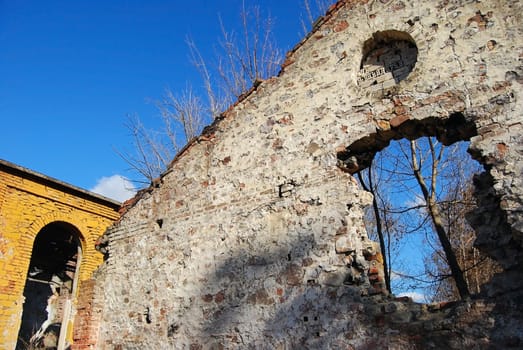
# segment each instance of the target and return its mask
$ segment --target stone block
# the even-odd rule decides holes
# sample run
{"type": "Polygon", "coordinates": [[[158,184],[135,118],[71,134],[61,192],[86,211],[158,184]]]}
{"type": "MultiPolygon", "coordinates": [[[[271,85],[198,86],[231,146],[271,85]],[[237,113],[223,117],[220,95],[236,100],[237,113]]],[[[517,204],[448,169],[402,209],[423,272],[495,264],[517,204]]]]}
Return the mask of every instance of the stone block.
{"type": "Polygon", "coordinates": [[[341,254],[342,254],[355,251],[354,238],[353,240],[352,236],[346,235],[341,235],[343,236],[339,236],[336,238],[335,249],[336,253],[341,254]]]}

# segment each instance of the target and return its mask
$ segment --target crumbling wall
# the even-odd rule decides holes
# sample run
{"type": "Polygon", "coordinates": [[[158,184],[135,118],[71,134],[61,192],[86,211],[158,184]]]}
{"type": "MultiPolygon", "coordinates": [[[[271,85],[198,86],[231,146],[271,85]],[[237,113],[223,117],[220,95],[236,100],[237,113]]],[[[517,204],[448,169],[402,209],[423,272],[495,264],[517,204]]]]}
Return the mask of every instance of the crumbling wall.
{"type": "Polygon", "coordinates": [[[121,220],[107,232],[109,257],[96,277],[99,292],[92,299],[103,302],[98,348],[270,349],[383,348],[476,348],[522,346],[521,315],[522,218],[521,214],[522,126],[522,4],[518,1],[379,1],[340,1],[288,56],[278,77],[261,82],[177,156],[164,176],[147,190],[141,192],[121,220]],[[427,134],[448,141],[471,138],[473,156],[484,164],[487,172],[478,180],[479,212],[470,214],[483,248],[506,267],[485,294],[471,300],[449,305],[423,305],[385,295],[380,274],[380,254],[375,243],[368,240],[362,221],[363,207],[370,203],[370,195],[360,189],[351,174],[392,138],[421,136],[427,134]],[[369,59],[383,48],[389,55],[384,61],[369,59]]]}

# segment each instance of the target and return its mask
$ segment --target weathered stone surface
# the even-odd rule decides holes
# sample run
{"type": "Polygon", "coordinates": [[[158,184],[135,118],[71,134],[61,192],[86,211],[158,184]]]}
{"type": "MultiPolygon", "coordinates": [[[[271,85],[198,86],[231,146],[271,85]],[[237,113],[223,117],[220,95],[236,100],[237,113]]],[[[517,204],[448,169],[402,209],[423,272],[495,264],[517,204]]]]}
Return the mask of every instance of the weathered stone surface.
{"type": "Polygon", "coordinates": [[[523,52],[523,4],[519,1],[346,1],[336,4],[311,35],[290,53],[279,76],[261,83],[177,157],[156,187],[143,191],[121,220],[108,231],[110,256],[96,278],[103,291],[93,298],[104,302],[99,348],[304,349],[352,348],[359,349],[455,349],[523,346],[521,290],[517,272],[523,268],[522,161],[523,153],[521,59],[523,52]],[[497,259],[507,269],[487,289],[489,293],[467,301],[430,309],[407,300],[400,302],[382,294],[376,245],[368,240],[362,222],[362,206],[369,204],[369,196],[360,189],[350,173],[361,168],[393,138],[435,135],[445,144],[471,138],[471,152],[487,169],[476,181],[480,209],[471,215],[481,248],[497,259]],[[386,86],[357,84],[365,53],[379,53],[377,38],[410,42],[417,48],[417,59],[410,73],[402,71],[400,59],[392,57],[386,61],[399,76],[386,86]]]}
{"type": "Polygon", "coordinates": [[[356,250],[354,246],[355,240],[353,237],[346,235],[342,236],[341,236],[336,239],[335,247],[336,253],[343,253],[352,252],[356,250]]]}

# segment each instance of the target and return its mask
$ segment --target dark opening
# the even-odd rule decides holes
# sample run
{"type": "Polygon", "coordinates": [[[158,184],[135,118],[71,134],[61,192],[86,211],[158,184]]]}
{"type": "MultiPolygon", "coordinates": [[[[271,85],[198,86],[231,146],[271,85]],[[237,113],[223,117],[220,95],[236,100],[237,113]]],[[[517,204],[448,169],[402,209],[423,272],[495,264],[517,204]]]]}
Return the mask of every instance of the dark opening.
{"type": "Polygon", "coordinates": [[[39,348],[52,348],[57,346],[60,332],[65,302],[73,293],[74,280],[80,249],[79,233],[72,225],[62,222],[54,222],[44,227],[38,234],[34,242],[30,264],[24,290],[24,301],[21,327],[20,327],[16,349],[39,348]]]}

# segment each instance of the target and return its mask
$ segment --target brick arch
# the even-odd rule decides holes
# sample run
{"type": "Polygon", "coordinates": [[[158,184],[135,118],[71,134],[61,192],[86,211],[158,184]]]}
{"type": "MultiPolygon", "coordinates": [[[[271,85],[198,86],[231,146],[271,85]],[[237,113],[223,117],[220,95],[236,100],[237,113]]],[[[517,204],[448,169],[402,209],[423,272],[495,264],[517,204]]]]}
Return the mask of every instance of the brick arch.
{"type": "Polygon", "coordinates": [[[22,255],[22,258],[26,263],[25,269],[26,273],[29,266],[29,262],[31,258],[32,249],[35,239],[44,227],[54,222],[63,222],[73,227],[77,232],[81,247],[84,252],[87,247],[85,235],[80,228],[74,217],[71,212],[66,213],[61,211],[52,211],[42,216],[38,216],[33,222],[28,225],[27,230],[21,233],[18,245],[21,249],[17,250],[18,254],[22,255]],[[22,249],[20,247],[31,247],[31,249],[22,249]]]}
{"type": "Polygon", "coordinates": [[[358,77],[358,83],[361,88],[375,92],[380,91],[384,91],[393,87],[403,80],[407,78],[415,67],[417,61],[418,51],[416,43],[408,33],[392,30],[374,33],[371,38],[366,41],[363,46],[362,55],[358,77]]]}
{"type": "Polygon", "coordinates": [[[37,234],[46,226],[54,222],[62,222],[67,224],[71,226],[76,230],[78,234],[82,244],[82,248],[84,248],[85,242],[85,235],[82,231],[82,224],[78,222],[73,212],[57,211],[53,211],[43,216],[38,217],[29,227],[27,231],[27,234],[32,236],[33,241],[35,239],[37,234]]]}
{"type": "Polygon", "coordinates": [[[95,248],[95,242],[101,233],[90,228],[88,223],[84,222],[85,219],[79,219],[78,214],[73,210],[55,210],[37,218],[30,226],[24,236],[26,243],[29,242],[31,247],[37,234],[47,225],[54,222],[64,222],[72,226],[77,230],[84,258],[79,271],[80,282],[90,277],[92,273],[102,260],[102,255],[95,248]],[[93,260],[96,256],[98,259],[93,260]]]}
{"type": "MultiPolygon", "coordinates": [[[[27,276],[30,265],[35,240],[42,230],[47,226],[54,223],[63,223],[67,225],[67,229],[73,230],[78,239],[82,254],[78,262],[79,266],[75,273],[72,288],[73,292],[72,297],[72,308],[76,310],[77,300],[83,294],[84,282],[88,280],[93,272],[102,261],[102,255],[94,249],[94,242],[101,232],[95,230],[89,224],[87,217],[93,213],[80,212],[77,208],[65,208],[54,207],[54,210],[50,210],[44,213],[39,213],[38,216],[34,216],[34,220],[26,225],[20,225],[27,228],[20,235],[16,252],[19,256],[19,260],[24,264],[22,277],[23,283],[20,290],[23,290],[26,283],[25,275],[27,276]]],[[[71,343],[74,318],[70,318],[61,325],[66,330],[62,333],[67,342],[71,343]]],[[[71,317],[76,311],[71,311],[71,317]]],[[[24,315],[21,311],[20,315],[24,315]]]]}

